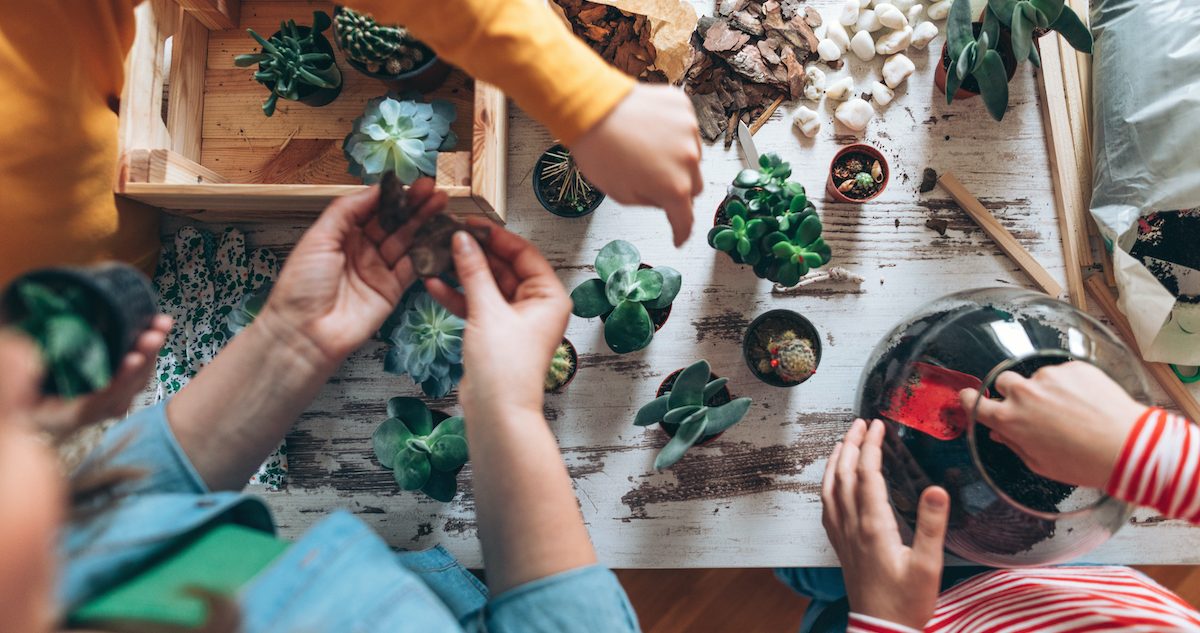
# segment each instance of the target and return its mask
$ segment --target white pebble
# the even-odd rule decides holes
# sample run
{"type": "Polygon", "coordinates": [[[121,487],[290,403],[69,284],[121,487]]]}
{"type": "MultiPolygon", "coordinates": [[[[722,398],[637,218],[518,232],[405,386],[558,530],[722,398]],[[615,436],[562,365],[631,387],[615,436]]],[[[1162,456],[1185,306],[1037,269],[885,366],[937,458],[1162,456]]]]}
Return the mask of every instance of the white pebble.
{"type": "Polygon", "coordinates": [[[926,10],[926,14],[930,20],[940,21],[947,17],[952,4],[953,0],[941,0],[928,6],[926,10]]]}
{"type": "Polygon", "coordinates": [[[850,48],[855,55],[862,61],[869,61],[875,57],[875,43],[869,31],[858,31],[851,40],[850,44],[850,48]]]}
{"type": "Polygon", "coordinates": [[[830,62],[839,60],[842,54],[842,50],[836,43],[829,39],[824,39],[819,42],[817,50],[819,57],[822,61],[830,62]]]}
{"type": "Polygon", "coordinates": [[[811,66],[805,69],[804,94],[805,98],[814,101],[819,101],[825,92],[826,82],[826,75],[823,70],[815,66],[811,66]]]}
{"type": "Polygon", "coordinates": [[[892,4],[898,9],[902,12],[907,12],[915,4],[915,0],[887,0],[892,4]]]}
{"type": "Polygon", "coordinates": [[[894,31],[880,37],[876,43],[876,52],[881,55],[889,55],[901,52],[910,46],[913,30],[910,26],[903,29],[894,31]]]}
{"type": "Polygon", "coordinates": [[[859,31],[875,32],[882,28],[882,24],[878,20],[876,12],[870,8],[862,11],[854,28],[859,31]]]}
{"type": "Polygon", "coordinates": [[[835,112],[835,118],[844,125],[849,128],[856,131],[864,131],[874,114],[874,109],[868,102],[860,98],[856,97],[838,106],[835,112]]]}
{"type": "Polygon", "coordinates": [[[914,26],[919,23],[923,15],[924,10],[924,6],[920,4],[915,4],[906,11],[906,16],[910,26],[914,26]]]}
{"type": "Polygon", "coordinates": [[[919,49],[924,49],[933,38],[937,37],[939,30],[936,24],[932,22],[923,22],[914,27],[911,45],[919,49]]]}
{"type": "Polygon", "coordinates": [[[890,3],[877,4],[875,8],[876,15],[880,23],[885,27],[899,30],[908,26],[908,20],[902,11],[894,5],[890,3]]]}
{"type": "Polygon", "coordinates": [[[870,6],[871,2],[871,0],[859,0],[860,9],[864,9],[870,6]]]}
{"type": "Polygon", "coordinates": [[[853,77],[848,76],[834,82],[827,87],[826,91],[826,95],[830,100],[844,101],[848,99],[852,96],[854,88],[853,81],[853,77]]]}
{"type": "Polygon", "coordinates": [[[894,98],[894,91],[883,83],[877,81],[872,84],[871,89],[872,101],[879,106],[887,106],[894,98]]]}
{"type": "Polygon", "coordinates": [[[793,121],[793,125],[809,138],[814,138],[821,128],[821,121],[817,112],[805,106],[800,106],[795,113],[793,121]]]}
{"type": "Polygon", "coordinates": [[[849,50],[850,40],[848,33],[843,25],[837,22],[833,22],[829,24],[826,34],[826,38],[833,41],[838,47],[843,54],[849,50]]]}
{"type": "Polygon", "coordinates": [[[844,0],[843,7],[838,21],[843,25],[851,25],[856,23],[859,17],[861,6],[859,0],[844,0]]]}
{"type": "Polygon", "coordinates": [[[902,54],[896,54],[885,61],[882,68],[882,72],[884,80],[887,86],[894,89],[900,85],[910,76],[915,72],[915,64],[906,56],[902,54]]]}

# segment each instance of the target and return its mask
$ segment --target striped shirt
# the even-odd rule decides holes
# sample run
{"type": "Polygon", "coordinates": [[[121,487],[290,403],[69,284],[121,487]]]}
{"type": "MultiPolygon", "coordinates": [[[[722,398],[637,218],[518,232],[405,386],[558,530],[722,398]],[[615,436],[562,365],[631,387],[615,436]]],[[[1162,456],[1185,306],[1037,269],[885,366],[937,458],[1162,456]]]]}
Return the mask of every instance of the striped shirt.
{"type": "MultiPolygon", "coordinates": [[[[1088,566],[998,570],[983,574],[943,592],[924,631],[1077,632],[1099,630],[1145,631],[1200,631],[1200,613],[1177,596],[1137,571],[1120,566],[1088,566]]],[[[1106,492],[1135,504],[1153,507],[1170,518],[1181,518],[1200,525],[1200,428],[1183,418],[1152,407],[1136,423],[1125,443],[1106,492]]],[[[849,633],[912,633],[915,629],[852,612],[848,629],[849,633]]]]}

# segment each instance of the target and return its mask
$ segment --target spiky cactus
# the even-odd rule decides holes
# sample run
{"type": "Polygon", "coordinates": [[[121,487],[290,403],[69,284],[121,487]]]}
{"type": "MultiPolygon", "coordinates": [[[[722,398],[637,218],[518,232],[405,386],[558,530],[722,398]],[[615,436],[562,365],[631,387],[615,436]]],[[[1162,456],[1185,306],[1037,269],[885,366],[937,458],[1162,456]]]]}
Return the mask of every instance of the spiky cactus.
{"type": "Polygon", "coordinates": [[[564,342],[557,347],[551,360],[549,370],[544,385],[544,391],[552,391],[563,386],[574,370],[575,364],[568,344],[564,342]]]}
{"type": "Polygon", "coordinates": [[[403,27],[379,25],[371,16],[342,7],[335,16],[335,33],[338,44],[349,58],[364,65],[369,72],[396,75],[412,70],[426,63],[430,55],[428,49],[410,36],[403,27]]]}
{"type": "Polygon", "coordinates": [[[759,368],[762,373],[774,373],[781,379],[788,382],[802,382],[812,376],[816,372],[817,362],[812,343],[808,340],[797,336],[794,331],[788,330],[778,337],[770,340],[766,346],[771,358],[762,361],[759,368]]]}

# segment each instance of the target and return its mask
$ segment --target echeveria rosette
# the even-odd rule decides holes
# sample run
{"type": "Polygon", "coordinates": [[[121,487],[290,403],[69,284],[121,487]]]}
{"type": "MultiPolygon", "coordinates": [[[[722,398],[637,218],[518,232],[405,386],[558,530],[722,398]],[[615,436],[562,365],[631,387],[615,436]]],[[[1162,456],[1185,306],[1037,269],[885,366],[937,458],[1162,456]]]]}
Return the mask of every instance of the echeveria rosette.
{"type": "Polygon", "coordinates": [[[403,490],[419,490],[437,501],[450,502],[457,492],[457,473],[468,461],[468,448],[463,417],[450,417],[435,425],[431,411],[418,398],[396,397],[389,400],[387,407],[388,419],[380,425],[373,435],[372,440],[375,455],[382,466],[391,470],[398,485],[403,490]]]}
{"type": "Polygon", "coordinates": [[[414,101],[402,101],[386,96],[369,100],[363,115],[356,119],[343,145],[344,153],[349,164],[349,173],[362,179],[365,184],[376,184],[387,171],[392,171],[404,184],[410,184],[422,176],[436,176],[437,153],[453,148],[458,138],[449,128],[456,118],[455,107],[449,101],[437,100],[430,103],[418,103],[414,101]]]}
{"type": "Polygon", "coordinates": [[[654,467],[659,470],[667,468],[679,461],[690,448],[698,442],[723,432],[743,419],[753,401],[749,398],[739,398],[715,407],[708,407],[705,403],[724,388],[728,378],[718,378],[710,381],[711,369],[707,361],[701,360],[682,370],[672,386],[671,390],[642,407],[635,417],[634,424],[638,426],[661,425],[672,437],[656,457],[654,467]]]}
{"type": "Polygon", "coordinates": [[[438,398],[446,396],[462,378],[462,338],[465,322],[440,305],[423,289],[416,289],[414,295],[402,307],[398,323],[386,334],[392,346],[385,357],[384,368],[389,373],[410,375],[428,397],[438,398]]]}
{"type": "Polygon", "coordinates": [[[681,287],[681,274],[671,267],[640,268],[640,254],[631,243],[617,239],[602,248],[594,262],[598,278],[585,281],[572,291],[573,313],[583,318],[600,317],[605,319],[604,334],[606,343],[615,353],[629,353],[646,347],[652,339],[655,329],[648,310],[664,310],[673,302],[681,287]]]}
{"type": "Polygon", "coordinates": [[[814,215],[804,218],[792,235],[782,232],[769,233],[763,239],[764,248],[768,249],[775,261],[768,277],[785,286],[794,286],[810,269],[822,266],[831,259],[831,250],[821,237],[822,225],[818,217],[814,215]]]}

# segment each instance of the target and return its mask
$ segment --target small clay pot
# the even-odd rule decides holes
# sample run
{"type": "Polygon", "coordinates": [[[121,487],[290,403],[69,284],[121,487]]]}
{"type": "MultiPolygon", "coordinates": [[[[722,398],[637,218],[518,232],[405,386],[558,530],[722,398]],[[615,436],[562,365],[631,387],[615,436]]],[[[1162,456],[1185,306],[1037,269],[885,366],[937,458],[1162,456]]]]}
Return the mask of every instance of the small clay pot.
{"type": "Polygon", "coordinates": [[[826,190],[830,198],[835,202],[852,203],[863,203],[877,198],[885,189],[890,179],[890,166],[887,160],[881,152],[870,144],[856,143],[845,147],[836,154],[831,162],[828,172],[826,190]],[[850,153],[860,153],[880,162],[883,173],[883,181],[873,194],[864,198],[853,198],[839,191],[834,181],[833,171],[839,160],[850,153]]]}
{"type": "MultiPolygon", "coordinates": [[[[943,42],[941,52],[939,56],[940,62],[935,69],[934,83],[936,95],[940,95],[941,99],[945,99],[948,69],[951,63],[947,42],[943,42]]],[[[1008,80],[1011,81],[1016,72],[1017,64],[1012,49],[1010,32],[1001,26],[1001,41],[998,50],[1005,67],[1008,80]]],[[[968,99],[979,95],[979,86],[974,77],[967,77],[960,85],[954,96],[955,100],[968,99]]],[[[982,29],[982,22],[974,22],[973,27],[973,35],[977,39],[982,29]]]]}
{"type": "MultiPolygon", "coordinates": [[[[337,66],[334,48],[323,34],[316,34],[313,40],[318,52],[325,53],[335,60],[331,63],[331,67],[337,71],[338,85],[334,88],[324,88],[307,84],[301,84],[298,88],[299,98],[295,101],[313,107],[321,107],[327,105],[336,99],[340,94],[344,85],[340,70],[337,66]]],[[[298,33],[302,38],[311,32],[311,27],[297,26],[298,33]]],[[[277,31],[271,37],[281,36],[283,32],[277,31]]],[[[274,83],[266,87],[273,91],[274,83]]]]}
{"type": "Polygon", "coordinates": [[[555,393],[560,392],[568,386],[574,379],[578,371],[579,358],[576,348],[568,339],[564,337],[561,343],[567,346],[571,360],[571,370],[566,379],[559,385],[548,392],[555,393]]]}
{"type": "MultiPolygon", "coordinates": [[[[420,42],[416,42],[428,54],[425,63],[418,67],[400,74],[393,74],[381,72],[371,72],[363,63],[345,56],[347,63],[356,70],[362,74],[382,82],[393,92],[403,95],[408,92],[428,93],[434,90],[444,82],[452,67],[444,61],[431,49],[420,42]]],[[[335,21],[337,13],[342,11],[343,7],[339,5],[335,9],[335,21]]]]}
{"type": "Polygon", "coordinates": [[[768,356],[766,349],[767,332],[759,332],[767,326],[781,333],[788,330],[794,331],[797,337],[808,340],[811,344],[818,369],[822,358],[822,349],[819,332],[807,318],[791,310],[775,309],[761,314],[750,323],[743,338],[742,347],[743,357],[748,367],[757,379],[769,385],[784,388],[794,387],[804,382],[790,382],[782,380],[779,376],[773,373],[765,374],[759,370],[757,361],[768,356]]]}
{"type": "MultiPolygon", "coordinates": [[[[719,392],[707,401],[705,405],[710,407],[722,405],[734,399],[726,384],[719,392]]],[[[668,392],[683,369],[682,368],[674,371],[663,380],[656,392],[656,397],[660,397],[668,392]]],[[[671,425],[670,429],[665,423],[660,423],[659,428],[669,438],[673,438],[678,429],[677,425],[671,425]]],[[[708,444],[720,437],[725,431],[719,433],[703,437],[694,445],[698,446],[708,444]]],[[[709,381],[715,380],[719,378],[715,373],[710,373],[709,381]]]]}
{"type": "MultiPolygon", "coordinates": [[[[653,325],[654,331],[656,334],[666,323],[672,311],[673,303],[664,308],[660,309],[654,309],[646,308],[653,325]]],[[[652,267],[644,263],[640,263],[638,269],[650,269],[652,267]]],[[[605,322],[609,314],[600,315],[601,322],[605,322]]]]}
{"type": "Polygon", "coordinates": [[[582,212],[560,204],[552,200],[549,193],[543,190],[542,172],[550,163],[549,154],[553,152],[564,152],[568,151],[562,144],[556,144],[544,152],[536,162],[532,176],[532,186],[537,199],[544,209],[555,215],[566,218],[580,218],[591,214],[606,198],[605,194],[597,189],[588,204],[582,212]]]}

